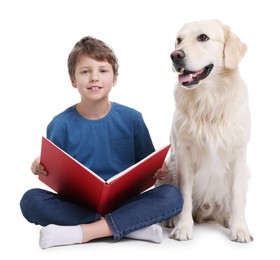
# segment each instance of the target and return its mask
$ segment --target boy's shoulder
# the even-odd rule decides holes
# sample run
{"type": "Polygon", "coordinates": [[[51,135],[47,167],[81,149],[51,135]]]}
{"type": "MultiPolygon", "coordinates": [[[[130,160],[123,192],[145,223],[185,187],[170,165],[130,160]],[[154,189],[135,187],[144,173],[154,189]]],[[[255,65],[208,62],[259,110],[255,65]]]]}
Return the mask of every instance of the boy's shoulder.
{"type": "Polygon", "coordinates": [[[139,111],[134,108],[115,102],[112,102],[113,107],[115,111],[117,111],[125,113],[140,114],[142,114],[139,111]]]}
{"type": "Polygon", "coordinates": [[[76,105],[73,105],[69,107],[64,110],[56,115],[55,117],[59,117],[75,113],[76,110],[75,109],[76,105]]]}
{"type": "Polygon", "coordinates": [[[64,121],[66,118],[66,121],[69,117],[73,117],[73,114],[74,116],[76,112],[75,111],[75,105],[73,105],[67,108],[63,111],[59,113],[53,117],[52,121],[64,121]]]}

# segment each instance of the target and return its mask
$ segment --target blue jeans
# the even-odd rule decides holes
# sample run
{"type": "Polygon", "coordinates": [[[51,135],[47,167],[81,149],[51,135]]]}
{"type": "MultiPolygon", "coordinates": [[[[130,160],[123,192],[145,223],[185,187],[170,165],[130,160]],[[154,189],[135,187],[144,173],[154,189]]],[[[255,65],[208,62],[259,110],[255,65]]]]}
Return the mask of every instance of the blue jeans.
{"type": "MultiPolygon", "coordinates": [[[[116,210],[104,216],[112,231],[114,240],[118,240],[132,232],[163,221],[168,219],[180,213],[183,205],[183,199],[181,193],[175,186],[169,185],[163,185],[149,190],[130,199],[116,210]]],[[[35,188],[27,191],[23,196],[20,202],[21,211],[23,215],[28,221],[37,225],[45,226],[49,224],[64,225],[77,225],[95,222],[101,219],[101,215],[90,209],[82,207],[67,200],[55,193],[41,189],[35,188]]]]}

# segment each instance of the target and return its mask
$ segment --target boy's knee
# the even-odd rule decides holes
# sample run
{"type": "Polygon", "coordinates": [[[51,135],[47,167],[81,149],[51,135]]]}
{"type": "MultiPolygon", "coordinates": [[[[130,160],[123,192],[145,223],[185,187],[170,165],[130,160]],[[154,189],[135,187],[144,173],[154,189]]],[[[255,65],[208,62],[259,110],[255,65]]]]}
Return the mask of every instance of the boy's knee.
{"type": "Polygon", "coordinates": [[[161,186],[163,190],[163,192],[162,193],[164,197],[166,202],[168,202],[173,205],[175,204],[176,205],[179,207],[182,207],[183,205],[183,197],[179,189],[173,185],[168,185],[170,184],[161,186]]]}
{"type": "Polygon", "coordinates": [[[34,199],[36,199],[38,194],[40,191],[40,189],[36,188],[28,190],[24,193],[20,201],[20,205],[21,211],[24,217],[28,219],[29,214],[30,210],[34,207],[34,199]]]}

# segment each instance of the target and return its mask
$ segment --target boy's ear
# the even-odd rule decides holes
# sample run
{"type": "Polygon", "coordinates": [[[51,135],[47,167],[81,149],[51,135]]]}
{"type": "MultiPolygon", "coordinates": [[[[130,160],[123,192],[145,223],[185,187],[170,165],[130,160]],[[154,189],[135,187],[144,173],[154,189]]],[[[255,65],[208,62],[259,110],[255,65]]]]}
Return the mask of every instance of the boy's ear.
{"type": "Polygon", "coordinates": [[[71,80],[71,83],[74,88],[76,88],[76,84],[75,80],[71,80]]]}
{"type": "Polygon", "coordinates": [[[114,79],[113,86],[115,86],[117,82],[118,77],[116,76],[114,76],[114,79]]]}

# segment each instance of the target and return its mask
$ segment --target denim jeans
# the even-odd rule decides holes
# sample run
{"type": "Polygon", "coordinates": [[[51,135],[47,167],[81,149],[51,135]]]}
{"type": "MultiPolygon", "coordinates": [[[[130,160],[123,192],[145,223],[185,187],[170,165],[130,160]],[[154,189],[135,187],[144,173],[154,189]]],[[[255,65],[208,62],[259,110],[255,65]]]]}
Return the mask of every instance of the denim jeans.
{"type": "MultiPolygon", "coordinates": [[[[104,216],[112,231],[114,240],[118,240],[132,232],[163,221],[168,219],[180,213],[183,205],[183,199],[181,193],[175,186],[169,185],[163,185],[149,190],[130,199],[114,211],[104,216]]],[[[63,198],[57,194],[43,189],[36,188],[27,191],[23,196],[20,202],[21,211],[23,215],[28,221],[37,225],[45,226],[49,224],[64,225],[77,225],[91,223],[100,220],[102,216],[91,209],[85,208],[71,202],[63,198]]]]}

